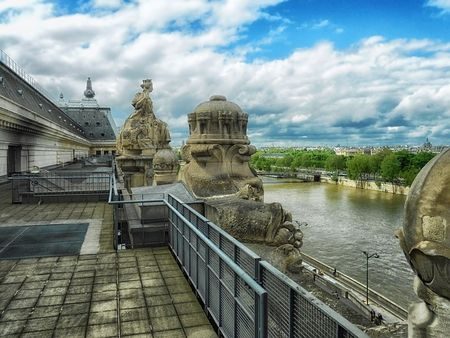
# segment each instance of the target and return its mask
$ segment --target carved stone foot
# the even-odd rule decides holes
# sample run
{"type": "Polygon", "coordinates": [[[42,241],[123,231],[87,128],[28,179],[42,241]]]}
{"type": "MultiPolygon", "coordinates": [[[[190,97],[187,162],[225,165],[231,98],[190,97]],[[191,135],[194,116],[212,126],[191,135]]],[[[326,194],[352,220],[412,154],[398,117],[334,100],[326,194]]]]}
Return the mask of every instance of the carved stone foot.
{"type": "Polygon", "coordinates": [[[302,257],[299,249],[295,247],[291,244],[285,244],[276,248],[272,253],[272,257],[273,265],[277,266],[284,272],[288,271],[293,273],[297,273],[301,272],[302,268],[302,257]]]}
{"type": "Polygon", "coordinates": [[[294,225],[291,221],[285,221],[279,228],[274,238],[273,244],[276,245],[290,244],[294,246],[294,247],[298,249],[302,247],[303,243],[303,233],[298,225],[294,225]]]}

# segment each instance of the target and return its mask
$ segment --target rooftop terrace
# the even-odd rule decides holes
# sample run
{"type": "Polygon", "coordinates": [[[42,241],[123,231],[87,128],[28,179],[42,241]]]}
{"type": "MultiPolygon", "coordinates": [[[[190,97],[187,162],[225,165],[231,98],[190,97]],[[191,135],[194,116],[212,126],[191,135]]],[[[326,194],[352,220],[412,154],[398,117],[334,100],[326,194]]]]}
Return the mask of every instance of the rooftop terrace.
{"type": "MultiPolygon", "coordinates": [[[[217,337],[190,286],[172,255],[168,247],[139,249],[114,252],[112,245],[113,232],[112,207],[105,202],[59,203],[51,204],[11,204],[9,184],[0,188],[0,231],[13,227],[31,228],[35,225],[78,224],[88,224],[86,239],[82,245],[80,254],[50,256],[54,247],[49,248],[44,258],[0,259],[0,336],[19,337],[128,337],[217,337]]],[[[18,231],[13,238],[0,237],[0,253],[5,252],[24,236],[25,231],[18,231]]],[[[62,240],[67,248],[73,239],[62,240]]]]}

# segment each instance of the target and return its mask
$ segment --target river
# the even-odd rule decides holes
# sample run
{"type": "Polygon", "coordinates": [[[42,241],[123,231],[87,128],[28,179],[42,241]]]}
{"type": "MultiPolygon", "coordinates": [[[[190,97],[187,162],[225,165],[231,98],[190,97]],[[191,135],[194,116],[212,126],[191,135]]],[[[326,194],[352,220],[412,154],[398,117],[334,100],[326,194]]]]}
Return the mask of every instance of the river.
{"type": "Polygon", "coordinates": [[[403,208],[406,196],[353,188],[323,183],[307,183],[287,182],[281,179],[264,178],[265,202],[279,202],[292,213],[293,219],[302,222],[308,222],[307,226],[302,228],[304,235],[304,243],[302,251],[332,266],[365,284],[366,274],[366,259],[362,251],[379,254],[380,258],[371,258],[369,262],[369,286],[407,309],[409,304],[417,299],[412,288],[413,274],[394,235],[395,230],[402,226],[403,208]]]}

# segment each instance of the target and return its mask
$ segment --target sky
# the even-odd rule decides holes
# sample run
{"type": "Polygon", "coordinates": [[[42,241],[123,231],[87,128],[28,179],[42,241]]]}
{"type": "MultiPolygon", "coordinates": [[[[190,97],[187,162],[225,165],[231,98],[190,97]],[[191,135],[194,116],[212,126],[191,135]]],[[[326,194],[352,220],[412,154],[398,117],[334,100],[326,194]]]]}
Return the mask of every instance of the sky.
{"type": "Polygon", "coordinates": [[[187,114],[215,94],[224,95],[249,114],[248,137],[256,146],[369,145],[419,145],[428,137],[433,144],[450,144],[450,0],[131,0],[0,0],[0,48],[19,64],[45,88],[57,98],[62,91],[66,99],[81,99],[87,77],[91,77],[98,102],[111,107],[116,123],[120,126],[133,110],[131,102],[143,79],[151,78],[153,82],[152,100],[157,117],[167,122],[171,131],[172,145],[176,146],[188,138],[187,114]]]}

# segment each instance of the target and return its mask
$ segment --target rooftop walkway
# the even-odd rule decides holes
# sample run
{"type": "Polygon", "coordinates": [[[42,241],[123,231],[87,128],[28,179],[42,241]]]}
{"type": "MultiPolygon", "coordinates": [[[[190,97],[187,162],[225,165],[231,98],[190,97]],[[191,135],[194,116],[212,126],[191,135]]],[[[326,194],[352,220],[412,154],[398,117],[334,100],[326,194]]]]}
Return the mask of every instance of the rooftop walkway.
{"type": "MultiPolygon", "coordinates": [[[[0,336],[17,337],[174,337],[217,337],[194,294],[168,247],[140,249],[115,252],[112,247],[112,209],[108,204],[100,202],[43,204],[39,205],[11,204],[11,192],[0,185],[0,228],[20,226],[62,224],[89,224],[80,255],[58,256],[49,256],[37,258],[5,259],[0,260],[0,336]]],[[[0,238],[0,252],[6,248],[5,239],[0,238]]]]}

